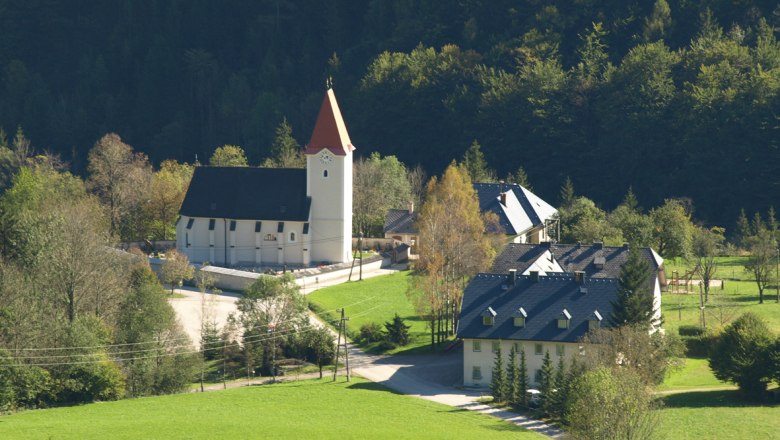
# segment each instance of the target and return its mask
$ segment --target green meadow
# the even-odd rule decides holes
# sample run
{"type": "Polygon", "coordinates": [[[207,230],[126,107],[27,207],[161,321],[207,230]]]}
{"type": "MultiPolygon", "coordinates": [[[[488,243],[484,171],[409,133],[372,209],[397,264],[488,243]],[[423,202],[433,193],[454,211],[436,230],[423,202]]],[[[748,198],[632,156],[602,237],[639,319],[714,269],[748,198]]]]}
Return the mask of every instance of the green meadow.
{"type": "Polygon", "coordinates": [[[446,406],[418,398],[396,394],[377,384],[355,377],[350,384],[342,379],[336,383],[329,379],[292,382],[219,391],[133,399],[43,410],[34,410],[0,417],[0,439],[206,439],[225,438],[248,439],[290,439],[299,438],[334,439],[367,438],[374,439],[425,438],[434,439],[469,438],[492,439],[523,439],[542,438],[540,435],[491,417],[461,409],[446,406]]]}

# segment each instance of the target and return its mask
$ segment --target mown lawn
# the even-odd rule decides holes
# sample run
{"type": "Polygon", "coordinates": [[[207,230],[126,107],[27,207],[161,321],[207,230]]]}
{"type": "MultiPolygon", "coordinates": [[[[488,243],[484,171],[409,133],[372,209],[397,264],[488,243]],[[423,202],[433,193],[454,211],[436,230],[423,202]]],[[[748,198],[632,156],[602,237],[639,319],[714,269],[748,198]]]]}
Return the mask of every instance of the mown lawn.
{"type": "MultiPolygon", "coordinates": [[[[759,304],[758,288],[750,273],[744,270],[745,257],[721,257],[719,261],[719,267],[715,278],[726,280],[723,290],[719,287],[711,289],[709,301],[705,306],[705,318],[708,328],[717,329],[727,325],[743,313],[750,311],[766,320],[771,330],[776,334],[780,334],[780,305],[776,301],[776,286],[772,282],[764,292],[764,304],[759,304]]],[[[700,320],[699,303],[699,286],[691,286],[689,293],[679,293],[663,292],[662,297],[662,311],[665,319],[664,326],[669,332],[677,333],[679,325],[698,325],[700,320]]],[[[694,267],[681,259],[673,260],[665,260],[666,277],[671,280],[673,271],[678,271],[680,278],[694,267]]]]}
{"type": "Polygon", "coordinates": [[[329,379],[285,383],[212,392],[135,399],[63,408],[30,411],[0,417],[0,439],[156,439],[273,438],[286,439],[373,438],[474,438],[486,439],[521,438],[543,438],[537,434],[491,417],[408,396],[396,394],[377,384],[354,377],[350,384],[342,380],[335,384],[329,379]]]}
{"type": "Polygon", "coordinates": [[[662,390],[714,387],[722,387],[730,384],[719,381],[714,375],[710,369],[707,359],[687,358],[683,367],[671,371],[664,381],[657,389],[662,390]]]}
{"type": "Polygon", "coordinates": [[[747,403],[740,399],[737,391],[730,390],[720,391],[690,392],[672,395],[663,398],[664,408],[660,410],[661,428],[659,438],[700,440],[705,439],[739,440],[746,439],[764,439],[777,438],[780,431],[780,405],[764,405],[747,403]]]}
{"type": "MultiPolygon", "coordinates": [[[[359,333],[362,325],[371,322],[378,323],[384,330],[384,323],[392,320],[395,313],[404,319],[407,325],[412,325],[409,331],[413,341],[408,345],[391,350],[386,353],[426,351],[430,345],[430,331],[426,323],[417,316],[411,303],[406,296],[410,272],[404,271],[389,275],[370,278],[360,281],[354,281],[321,289],[312,293],[308,297],[309,301],[315,305],[315,309],[322,318],[329,320],[340,315],[335,310],[343,307],[350,319],[347,323],[348,329],[355,334],[359,333]],[[322,310],[326,310],[328,316],[323,316],[322,310]]],[[[377,343],[363,347],[369,351],[377,351],[377,343]]]]}

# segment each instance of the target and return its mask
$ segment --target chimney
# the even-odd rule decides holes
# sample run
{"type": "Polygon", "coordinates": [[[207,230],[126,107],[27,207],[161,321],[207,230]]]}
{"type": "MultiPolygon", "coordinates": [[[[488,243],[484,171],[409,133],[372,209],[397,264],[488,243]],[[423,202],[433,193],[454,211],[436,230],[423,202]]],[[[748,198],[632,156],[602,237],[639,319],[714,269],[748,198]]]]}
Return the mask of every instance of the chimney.
{"type": "Polygon", "coordinates": [[[604,249],[603,248],[603,242],[594,242],[593,245],[594,248],[598,250],[604,249]]]}
{"type": "Polygon", "coordinates": [[[538,282],[539,280],[539,272],[537,271],[529,271],[530,280],[533,282],[538,282]]]}
{"type": "Polygon", "coordinates": [[[500,195],[500,203],[505,206],[506,206],[506,192],[501,192],[500,195]]]}
{"type": "Polygon", "coordinates": [[[516,284],[517,274],[517,270],[515,269],[509,269],[509,273],[508,282],[510,286],[514,286],[516,284]]]}
{"type": "Polygon", "coordinates": [[[407,205],[409,213],[413,213],[414,211],[414,203],[413,201],[409,201],[407,205]]]}
{"type": "Polygon", "coordinates": [[[576,271],[574,272],[575,276],[575,280],[578,285],[580,285],[584,284],[585,272],[583,271],[576,271]]]}

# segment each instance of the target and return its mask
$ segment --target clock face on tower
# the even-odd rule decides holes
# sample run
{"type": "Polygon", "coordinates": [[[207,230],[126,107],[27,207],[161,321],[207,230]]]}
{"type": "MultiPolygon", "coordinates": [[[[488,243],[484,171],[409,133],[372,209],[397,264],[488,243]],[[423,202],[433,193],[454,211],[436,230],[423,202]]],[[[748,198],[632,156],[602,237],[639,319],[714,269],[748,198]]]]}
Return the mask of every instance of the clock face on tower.
{"type": "Polygon", "coordinates": [[[321,153],[319,159],[322,164],[327,165],[333,162],[333,155],[326,149],[324,149],[321,153]]]}

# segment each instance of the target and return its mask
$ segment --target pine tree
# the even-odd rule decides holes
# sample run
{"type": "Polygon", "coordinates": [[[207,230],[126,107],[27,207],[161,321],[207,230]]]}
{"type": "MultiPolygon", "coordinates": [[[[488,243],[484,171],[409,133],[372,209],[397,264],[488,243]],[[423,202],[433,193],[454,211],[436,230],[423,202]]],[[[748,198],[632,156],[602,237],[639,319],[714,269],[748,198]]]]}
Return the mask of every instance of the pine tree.
{"type": "Polygon", "coordinates": [[[574,202],[575,198],[575,194],[573,184],[570,178],[567,177],[560,191],[560,200],[561,208],[567,208],[572,206],[574,202]]]}
{"type": "Polygon", "coordinates": [[[641,255],[637,248],[631,248],[628,259],[622,266],[618,281],[617,300],[612,303],[613,309],[611,315],[612,323],[617,326],[628,325],[639,325],[649,327],[656,324],[653,317],[654,307],[653,287],[648,284],[651,274],[651,269],[648,263],[641,255]]]}
{"type": "Polygon", "coordinates": [[[516,345],[513,343],[509,356],[507,368],[508,393],[507,398],[508,402],[512,405],[517,405],[519,401],[520,381],[520,370],[517,364],[517,354],[516,345]]]}
{"type": "Polygon", "coordinates": [[[408,331],[411,326],[405,324],[403,319],[396,313],[392,321],[393,322],[385,322],[385,326],[387,333],[388,340],[403,347],[408,344],[410,339],[408,331]]]}
{"type": "Polygon", "coordinates": [[[521,346],[520,353],[520,358],[519,375],[518,379],[519,383],[518,387],[519,401],[518,403],[523,407],[528,407],[528,396],[529,382],[526,358],[525,350],[521,346]]]}
{"type": "Polygon", "coordinates": [[[551,416],[560,420],[563,416],[566,400],[566,396],[564,390],[566,387],[567,375],[563,356],[559,356],[558,363],[552,383],[553,390],[549,400],[549,413],[551,416]]]}
{"type": "Polygon", "coordinates": [[[553,401],[552,395],[553,391],[554,371],[549,351],[547,350],[544,357],[541,370],[540,391],[540,400],[541,407],[544,413],[549,414],[550,405],[553,401]]]}
{"type": "Polygon", "coordinates": [[[509,174],[506,179],[507,183],[514,183],[519,185],[525,188],[530,191],[533,191],[533,188],[530,183],[526,172],[524,168],[520,166],[515,174],[509,174]]]}
{"type": "Polygon", "coordinates": [[[305,168],[306,164],[306,160],[304,155],[300,146],[292,134],[292,128],[285,117],[276,129],[275,136],[271,150],[273,156],[265,160],[263,164],[264,167],[279,168],[305,168]]]}
{"type": "Polygon", "coordinates": [[[490,182],[495,180],[493,171],[489,169],[480,145],[476,139],[475,139],[469,149],[464,154],[462,164],[465,167],[473,182],[480,183],[490,182]]]}
{"type": "Polygon", "coordinates": [[[734,238],[735,243],[739,247],[744,247],[748,239],[751,235],[750,226],[744,208],[741,210],[736,222],[734,238]]]}
{"type": "Polygon", "coordinates": [[[492,378],[490,387],[495,403],[502,403],[506,402],[508,391],[507,377],[502,354],[500,346],[496,352],[496,357],[492,374],[492,378]]]}
{"type": "Polygon", "coordinates": [[[635,212],[639,211],[638,205],[638,201],[633,191],[632,186],[629,186],[628,190],[622,202],[622,205],[628,207],[631,211],[635,212]]]}

